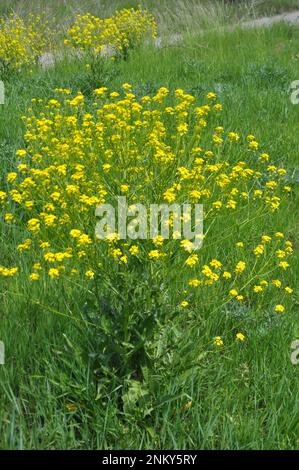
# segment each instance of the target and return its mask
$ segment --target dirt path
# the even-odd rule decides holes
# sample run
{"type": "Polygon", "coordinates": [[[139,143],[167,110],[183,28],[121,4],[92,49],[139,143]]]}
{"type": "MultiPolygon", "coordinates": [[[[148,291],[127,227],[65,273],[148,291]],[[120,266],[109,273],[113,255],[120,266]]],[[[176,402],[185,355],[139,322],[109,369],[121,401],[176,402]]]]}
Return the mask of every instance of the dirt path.
{"type": "Polygon", "coordinates": [[[295,24],[299,23],[299,11],[296,11],[292,12],[284,13],[268,17],[264,17],[258,18],[254,20],[244,22],[239,25],[245,28],[265,27],[273,25],[275,23],[283,21],[288,23],[291,24],[295,24]]]}

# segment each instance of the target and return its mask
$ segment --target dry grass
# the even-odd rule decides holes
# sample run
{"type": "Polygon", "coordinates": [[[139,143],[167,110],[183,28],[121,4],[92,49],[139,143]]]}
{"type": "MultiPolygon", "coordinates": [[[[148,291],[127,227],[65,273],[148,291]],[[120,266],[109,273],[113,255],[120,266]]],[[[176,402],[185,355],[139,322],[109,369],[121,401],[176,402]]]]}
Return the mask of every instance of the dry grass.
{"type": "Polygon", "coordinates": [[[105,17],[109,16],[117,9],[135,7],[139,4],[151,10],[158,18],[160,35],[195,31],[212,26],[215,27],[240,20],[244,20],[261,15],[269,15],[286,10],[299,8],[299,0],[183,0],[159,0],[159,2],[152,0],[40,0],[33,2],[29,0],[2,0],[0,6],[0,15],[15,13],[23,17],[32,12],[46,17],[52,21],[54,16],[58,24],[65,26],[71,23],[77,13],[90,12],[98,16],[105,17]]]}

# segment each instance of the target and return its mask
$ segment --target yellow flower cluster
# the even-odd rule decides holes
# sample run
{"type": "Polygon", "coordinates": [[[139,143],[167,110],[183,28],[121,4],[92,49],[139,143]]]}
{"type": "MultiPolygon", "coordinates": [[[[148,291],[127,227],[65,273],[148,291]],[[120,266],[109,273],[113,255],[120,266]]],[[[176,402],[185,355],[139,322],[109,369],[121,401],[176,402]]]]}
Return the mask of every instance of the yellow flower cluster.
{"type": "Polygon", "coordinates": [[[120,91],[110,91],[105,87],[94,90],[94,100],[91,104],[80,92],[74,97],[68,89],[55,89],[56,96],[49,100],[33,100],[33,105],[24,119],[26,126],[26,148],[17,150],[17,167],[6,176],[6,186],[0,192],[0,204],[5,223],[24,227],[24,240],[17,246],[20,256],[26,256],[30,263],[30,281],[66,278],[73,276],[83,276],[88,281],[97,280],[98,273],[107,276],[116,271],[133,272],[137,263],[142,263],[143,269],[164,271],[168,283],[180,272],[176,304],[183,308],[192,308],[195,303],[203,299],[202,289],[217,289],[224,302],[260,302],[262,298],[275,299],[280,306],[284,301],[283,295],[291,297],[293,290],[283,278],[290,265],[289,259],[293,251],[292,242],[274,227],[267,234],[249,233],[249,213],[253,219],[272,221],[273,216],[289,193],[284,186],[285,170],[269,163],[269,157],[247,144],[256,140],[252,135],[249,139],[215,124],[221,116],[221,107],[214,93],[208,94],[204,103],[197,103],[195,97],[178,88],[173,95],[166,87],[160,88],[154,96],[147,96],[137,99],[130,84],[125,83],[120,91]],[[195,253],[194,241],[175,237],[177,222],[173,215],[168,222],[170,233],[169,240],[160,235],[146,240],[121,239],[117,232],[110,233],[105,240],[98,240],[95,234],[96,218],[94,209],[103,202],[114,204],[116,196],[124,194],[131,208],[140,203],[144,205],[193,202],[203,204],[205,231],[203,248],[195,253]],[[245,236],[240,242],[240,233],[245,236]]]}
{"type": "MultiPolygon", "coordinates": [[[[224,342],[221,336],[216,336],[213,341],[213,345],[219,347],[220,347],[224,345],[224,342]]],[[[246,340],[246,336],[243,333],[239,332],[235,335],[235,341],[239,342],[243,342],[246,340]]]]}
{"type": "Polygon", "coordinates": [[[17,70],[24,66],[34,64],[37,60],[39,55],[43,53],[49,43],[50,32],[46,24],[37,16],[29,15],[28,19],[25,22],[23,19],[13,16],[7,18],[1,17],[0,20],[0,66],[5,69],[17,70]]]}
{"type": "Polygon", "coordinates": [[[130,48],[137,46],[146,38],[155,38],[157,33],[157,28],[155,19],[152,14],[148,11],[138,7],[138,9],[124,9],[116,12],[112,17],[104,19],[96,17],[89,13],[82,15],[78,15],[75,22],[67,32],[67,37],[64,44],[69,44],[76,48],[92,51],[97,54],[103,51],[111,50],[116,53],[123,54],[130,48]]]}

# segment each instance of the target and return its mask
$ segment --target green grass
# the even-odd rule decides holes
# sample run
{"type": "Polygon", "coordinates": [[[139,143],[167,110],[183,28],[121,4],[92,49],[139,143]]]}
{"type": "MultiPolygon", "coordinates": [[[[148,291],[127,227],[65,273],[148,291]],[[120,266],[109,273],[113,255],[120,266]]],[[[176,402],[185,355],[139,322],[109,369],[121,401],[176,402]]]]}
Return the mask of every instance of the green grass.
{"type": "MultiPolygon", "coordinates": [[[[125,449],[129,448],[184,449],[298,449],[299,413],[298,369],[290,362],[290,344],[295,338],[294,328],[298,321],[298,299],[291,311],[277,319],[268,310],[263,313],[222,310],[213,315],[209,311],[203,320],[194,313],[162,332],[170,337],[171,351],[144,383],[144,396],[137,407],[126,401],[125,408],[120,404],[117,389],[107,396],[98,377],[93,356],[96,346],[92,336],[80,321],[85,293],[76,289],[56,292],[50,286],[42,292],[20,280],[7,286],[2,280],[0,290],[0,339],[6,344],[6,366],[0,366],[0,449],[125,449]],[[215,351],[208,348],[208,339],[218,334],[233,338],[237,327],[246,333],[247,342],[215,351]],[[190,410],[184,406],[192,400],[190,410]]],[[[125,82],[132,83],[137,94],[152,93],[161,85],[188,90],[200,98],[208,91],[216,89],[224,106],[223,123],[225,128],[255,135],[277,164],[283,164],[291,171],[294,193],[278,223],[288,236],[298,240],[298,122],[299,106],[292,105],[289,98],[289,84],[298,77],[298,43],[299,29],[285,25],[276,25],[270,29],[221,33],[213,32],[187,38],[179,45],[157,49],[147,47],[132,54],[128,61],[107,65],[99,75],[93,76],[79,60],[66,58],[47,70],[35,68],[31,74],[15,76],[6,82],[6,104],[0,107],[1,180],[14,163],[14,150],[22,146],[23,127],[20,116],[24,115],[32,97],[50,97],[55,86],[68,86],[89,93],[97,86],[104,85],[117,90],[125,82]]],[[[1,227],[0,262],[13,259],[17,236],[1,227]]],[[[298,267],[290,275],[290,284],[297,287],[299,274],[298,267]]]]}

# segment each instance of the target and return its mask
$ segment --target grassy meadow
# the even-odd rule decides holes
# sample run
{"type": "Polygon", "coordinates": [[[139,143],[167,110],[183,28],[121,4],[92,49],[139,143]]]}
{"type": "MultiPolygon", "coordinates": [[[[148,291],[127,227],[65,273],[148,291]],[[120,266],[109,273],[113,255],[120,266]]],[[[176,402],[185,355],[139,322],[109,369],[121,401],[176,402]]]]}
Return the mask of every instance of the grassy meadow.
{"type": "MultiPolygon", "coordinates": [[[[72,90],[72,99],[81,91],[85,98],[84,112],[93,114],[93,91],[102,87],[123,94],[123,84],[130,84],[138,102],[145,96],[154,96],[162,86],[170,90],[168,107],[175,107],[174,90],[181,89],[196,98],[197,105],[207,104],[207,93],[215,92],[223,108],[220,116],[202,131],[204,151],[209,149],[208,132],[216,125],[242,136],[234,148],[225,143],[223,154],[216,147],[217,163],[244,161],[247,166],[255,165],[260,152],[270,154],[269,164],[288,170],[282,181],[292,191],[282,201],[279,210],[262,209],[255,200],[236,211],[220,212],[204,228],[210,228],[202,249],[198,251],[199,265],[191,268],[193,278],[213,259],[229,267],[246,258],[245,285],[250,285],[240,302],[231,298],[222,280],[190,292],[181,249],[172,249],[169,261],[140,261],[115,268],[108,255],[101,258],[104,274],[54,279],[45,277],[35,283],[29,276],[37,254],[23,256],[17,248],[26,238],[28,215],[25,208],[19,211],[18,223],[7,224],[1,208],[0,266],[20,266],[16,276],[0,277],[0,339],[5,345],[5,365],[0,365],[0,449],[299,449],[299,368],[291,363],[291,344],[299,335],[298,306],[298,190],[299,106],[290,102],[290,84],[299,78],[299,26],[278,23],[268,28],[241,29],[239,21],[299,8],[298,0],[262,2],[201,2],[179,0],[174,8],[169,0],[140,2],[154,14],[158,22],[159,48],[150,40],[131,50],[125,59],[92,61],[89,54],[71,54],[63,46],[63,38],[76,13],[89,12],[107,18],[115,9],[136,6],[131,1],[39,2],[3,0],[0,9],[1,16],[15,12],[24,18],[31,12],[45,14],[50,22],[56,16],[57,31],[47,52],[54,59],[49,66],[44,60],[3,76],[6,102],[0,106],[0,143],[1,157],[0,190],[7,191],[7,174],[15,171],[20,159],[16,152],[29,146],[47,154],[52,142],[26,140],[26,123],[22,117],[29,116],[33,98],[42,98],[37,113],[43,112],[43,104],[54,98],[56,88],[72,90]],[[259,301],[253,289],[257,266],[252,250],[264,234],[273,238],[278,231],[295,247],[288,270],[262,277],[270,283],[277,278],[283,284],[270,291],[259,301]],[[100,320],[116,313],[126,315],[134,330],[129,339],[129,325],[121,341],[112,337],[123,332],[120,326],[100,320]],[[145,336],[134,336],[143,320],[143,308],[153,312],[156,324],[145,336]],[[248,152],[246,140],[249,134],[259,143],[259,152],[248,152]],[[129,359],[113,365],[113,343],[119,354],[129,359]],[[245,254],[234,247],[236,242],[244,243],[245,254]],[[177,41],[168,40],[176,32],[183,36],[177,41]],[[279,313],[274,307],[282,304],[286,310],[279,313]],[[144,357],[138,352],[141,339],[144,357]],[[290,286],[291,294],[284,293],[285,286],[290,286]],[[189,305],[176,307],[185,299],[189,305]],[[111,271],[109,284],[104,276],[111,271]]],[[[136,184],[136,195],[151,198],[151,179],[172,181],[170,172],[154,168],[145,184],[139,175],[130,185],[136,184]]],[[[115,182],[125,183],[126,165],[115,161],[115,182]]],[[[61,142],[71,144],[63,126],[56,133],[61,142]]],[[[265,264],[274,262],[275,252],[268,251],[265,264]]],[[[186,166],[187,142],[183,148],[181,166],[186,166]]],[[[246,191],[259,187],[249,180],[246,191]]],[[[89,226],[92,234],[96,221],[91,216],[89,226]]],[[[56,237],[55,231],[44,235],[50,241],[56,237]]],[[[87,217],[84,211],[80,221],[85,228],[87,217]]],[[[79,220],[76,211],[70,212],[72,220],[79,220]]],[[[65,177],[60,176],[53,191],[65,177]]],[[[116,193],[111,179],[108,186],[116,193]]],[[[70,112],[61,104],[62,113],[70,112]]],[[[236,186],[244,183],[236,178],[236,186]]]]}

